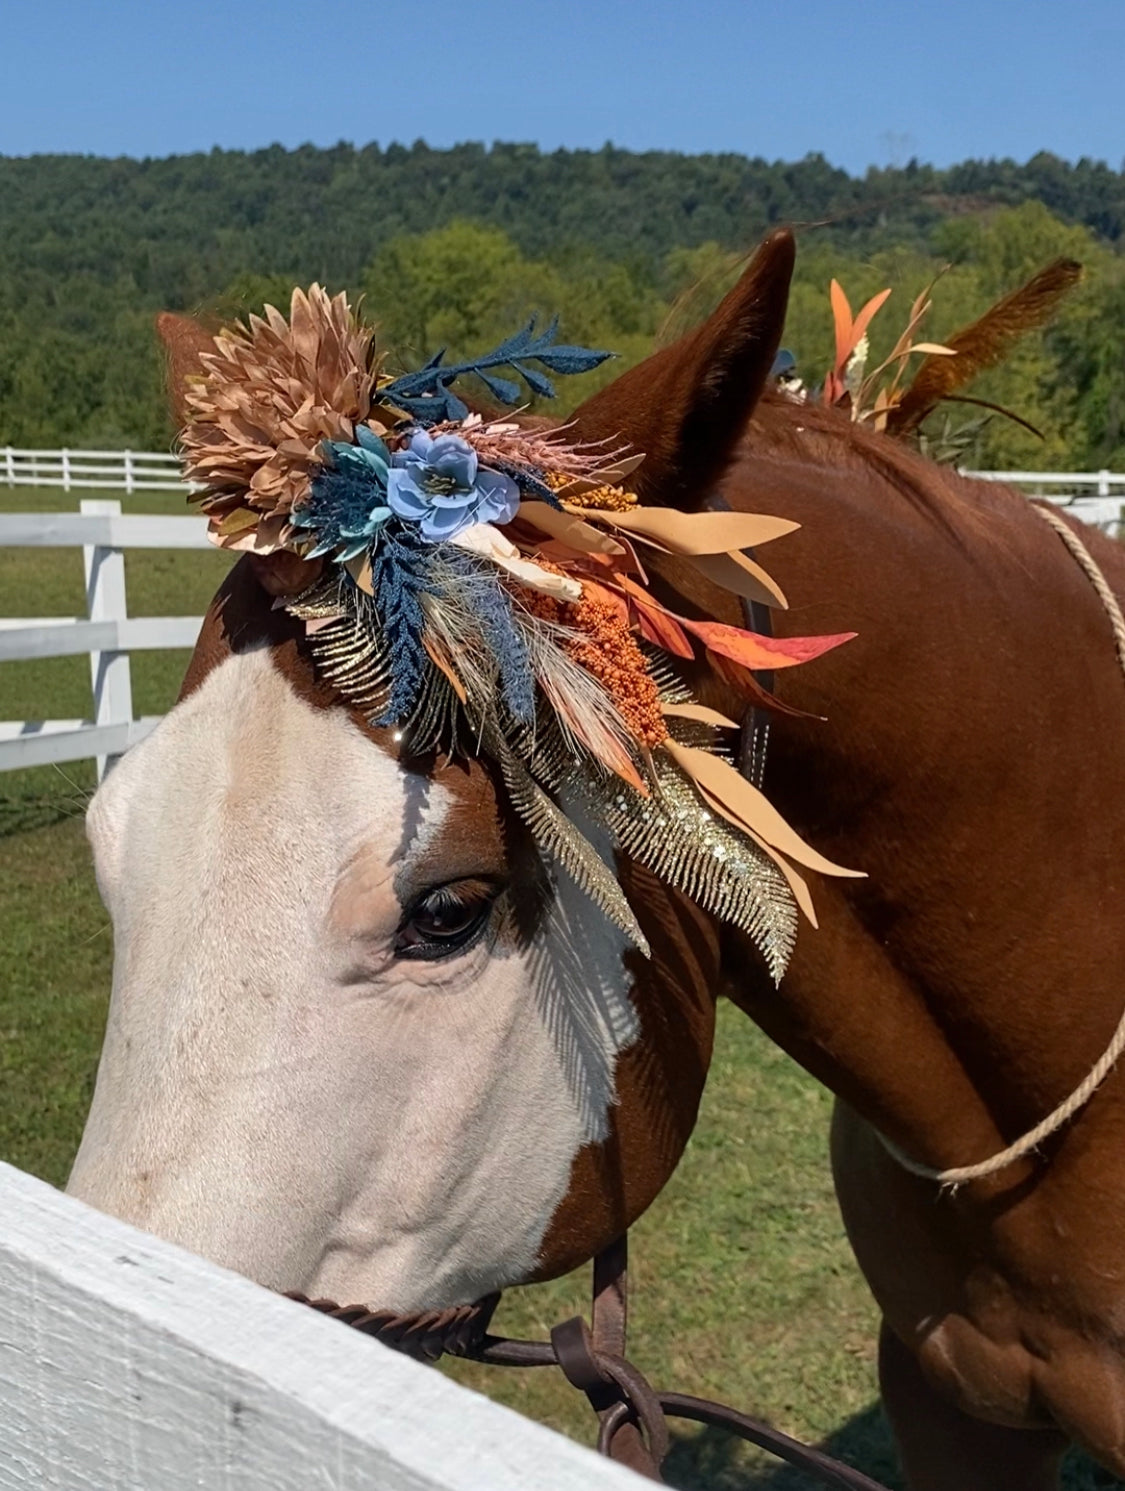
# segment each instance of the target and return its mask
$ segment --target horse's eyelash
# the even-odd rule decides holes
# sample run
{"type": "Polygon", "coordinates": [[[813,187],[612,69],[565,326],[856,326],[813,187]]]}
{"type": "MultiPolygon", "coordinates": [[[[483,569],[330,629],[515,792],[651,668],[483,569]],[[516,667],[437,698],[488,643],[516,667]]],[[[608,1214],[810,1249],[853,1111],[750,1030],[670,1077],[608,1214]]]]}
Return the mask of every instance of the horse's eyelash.
{"type": "Polygon", "coordinates": [[[483,879],[473,879],[436,887],[421,898],[419,905],[431,910],[442,910],[465,907],[486,899],[494,898],[498,888],[494,883],[483,879]]]}

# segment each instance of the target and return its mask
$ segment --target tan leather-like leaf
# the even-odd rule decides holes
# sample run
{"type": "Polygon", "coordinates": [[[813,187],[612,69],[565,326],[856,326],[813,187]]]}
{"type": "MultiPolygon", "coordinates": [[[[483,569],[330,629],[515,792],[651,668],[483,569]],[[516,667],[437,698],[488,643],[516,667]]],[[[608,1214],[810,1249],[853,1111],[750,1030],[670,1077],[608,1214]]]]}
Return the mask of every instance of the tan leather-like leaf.
{"type": "Polygon", "coordinates": [[[645,457],[643,453],[636,453],[615,462],[589,474],[577,477],[557,489],[556,494],[561,500],[606,486],[616,486],[640,466],[645,457]]]}
{"type": "Polygon", "coordinates": [[[699,703],[690,702],[686,703],[663,703],[661,712],[668,717],[688,719],[718,728],[737,729],[738,724],[719,712],[699,703]]]}
{"type": "Polygon", "coordinates": [[[219,536],[224,537],[237,534],[247,529],[256,527],[262,515],[247,508],[239,507],[225,514],[217,524],[216,531],[219,536]]]}
{"type": "Polygon", "coordinates": [[[789,520],[765,515],[725,512],[682,513],[673,509],[654,507],[638,507],[624,511],[608,511],[590,508],[577,510],[588,521],[597,521],[655,543],[671,552],[690,556],[719,554],[757,546],[796,531],[801,525],[789,520]]]}
{"type": "Polygon", "coordinates": [[[777,867],[785,879],[799,908],[815,930],[819,925],[810,891],[807,882],[786,859],[757,835],[751,832],[749,836],[777,867]]]}
{"type": "Polygon", "coordinates": [[[607,534],[602,533],[585,521],[551,507],[547,503],[539,501],[522,501],[517,515],[534,526],[539,531],[581,553],[599,553],[611,555],[624,555],[626,551],[624,547],[607,534]]]}
{"type": "Polygon", "coordinates": [[[724,809],[724,815],[798,863],[823,874],[852,878],[865,878],[863,873],[836,865],[821,855],[804,841],[758,789],[723,759],[708,752],[669,740],[663,746],[706,796],[724,809]]]}
{"type": "Polygon", "coordinates": [[[738,596],[766,605],[787,609],[788,603],[783,591],[761,566],[741,553],[736,551],[722,554],[691,556],[691,563],[709,579],[738,596]]]}
{"type": "Polygon", "coordinates": [[[369,595],[373,595],[373,581],[369,554],[362,553],[344,561],[344,567],[360,589],[369,595]]]}

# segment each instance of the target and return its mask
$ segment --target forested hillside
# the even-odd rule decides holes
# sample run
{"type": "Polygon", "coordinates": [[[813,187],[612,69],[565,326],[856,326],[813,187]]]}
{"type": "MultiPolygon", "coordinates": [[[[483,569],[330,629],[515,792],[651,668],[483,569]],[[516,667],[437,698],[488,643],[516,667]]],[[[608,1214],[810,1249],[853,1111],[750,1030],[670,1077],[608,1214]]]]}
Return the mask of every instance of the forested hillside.
{"type": "Polygon", "coordinates": [[[1058,252],[1085,262],[1087,276],[1054,325],[971,391],[1014,407],[1042,431],[1043,441],[996,418],[980,428],[968,457],[986,464],[1125,465],[1125,175],[1091,161],[1070,165],[1044,154],[1027,163],[969,162],[941,171],[915,164],[853,178],[816,156],[790,165],[740,157],[599,151],[542,153],[533,145],[462,146],[443,152],[421,145],[229,152],[142,161],[70,157],[0,158],[0,445],[165,445],[170,437],[150,321],[158,308],[243,311],[313,278],[366,295],[366,306],[406,363],[442,344],[468,351],[503,335],[531,310],[560,311],[567,338],[608,346],[632,362],[705,311],[736,273],[740,256],[773,223],[794,222],[800,229],[801,253],[787,336],[807,381],[818,382],[832,353],[827,283],[835,275],[856,303],[886,284],[896,290],[874,328],[875,353],[893,341],[915,293],[942,270],[927,336],[947,335],[1058,252]]]}

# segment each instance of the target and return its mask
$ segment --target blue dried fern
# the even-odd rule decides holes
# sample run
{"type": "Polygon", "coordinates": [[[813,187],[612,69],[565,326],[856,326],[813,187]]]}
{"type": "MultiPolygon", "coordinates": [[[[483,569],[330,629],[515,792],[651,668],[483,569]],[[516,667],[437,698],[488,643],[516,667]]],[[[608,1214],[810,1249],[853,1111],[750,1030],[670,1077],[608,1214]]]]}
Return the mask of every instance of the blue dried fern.
{"type": "Polygon", "coordinates": [[[603,363],[613,353],[554,343],[559,320],[555,317],[543,332],[537,334],[534,316],[520,331],[480,358],[457,364],[444,365],[444,347],[420,370],[402,377],[380,390],[380,398],[404,410],[425,427],[446,420],[463,420],[470,410],[449,386],[458,378],[472,373],[479,377],[501,404],[512,406],[520,402],[522,394],[519,384],[488,370],[509,366],[535,395],[555,397],[555,386],[545,374],[527,364],[536,363],[554,374],[569,375],[589,371],[603,363]]]}
{"type": "Polygon", "coordinates": [[[394,725],[405,719],[416,704],[425,678],[428,660],[421,638],[425,621],[419,597],[429,586],[428,566],[434,547],[424,543],[413,531],[396,526],[397,530],[384,529],[379,545],[371,553],[372,588],[375,607],[392,662],[392,686],[385,710],[373,723],[380,726],[394,725]]]}

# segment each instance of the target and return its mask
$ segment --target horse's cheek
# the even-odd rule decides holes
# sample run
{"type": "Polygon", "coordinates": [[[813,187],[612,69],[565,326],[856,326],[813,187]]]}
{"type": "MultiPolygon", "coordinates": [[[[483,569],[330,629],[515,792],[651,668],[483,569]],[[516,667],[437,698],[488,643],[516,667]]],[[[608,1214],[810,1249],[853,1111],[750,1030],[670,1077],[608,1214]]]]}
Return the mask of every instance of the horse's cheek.
{"type": "MultiPolygon", "coordinates": [[[[547,1228],[533,1280],[552,1278],[576,1268],[623,1233],[651,1204],[674,1172],[695,1124],[713,1048],[716,992],[720,983],[718,931],[685,897],[649,886],[650,899],[630,898],[645,909],[642,925],[653,949],[651,961],[634,957],[632,1000],[640,1019],[640,1037],[617,1058],[615,1102],[610,1112],[607,1139],[585,1145],[575,1157],[566,1194],[547,1228]]],[[[622,880],[642,872],[622,865],[622,880]]]]}

